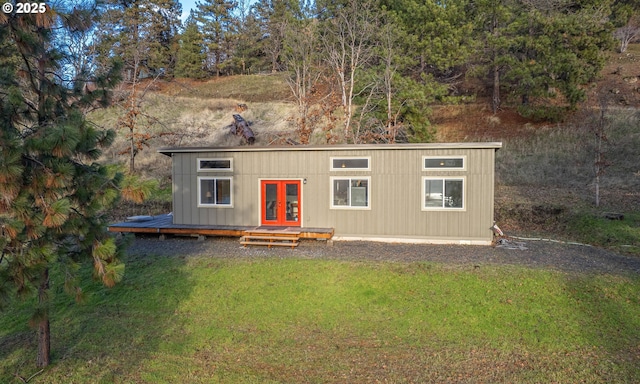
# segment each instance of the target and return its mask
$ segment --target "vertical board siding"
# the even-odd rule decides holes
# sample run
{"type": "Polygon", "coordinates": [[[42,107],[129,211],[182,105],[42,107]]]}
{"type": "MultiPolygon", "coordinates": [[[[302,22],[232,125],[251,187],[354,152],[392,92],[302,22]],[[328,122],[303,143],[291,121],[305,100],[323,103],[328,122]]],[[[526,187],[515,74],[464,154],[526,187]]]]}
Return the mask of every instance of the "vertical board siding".
{"type": "Polygon", "coordinates": [[[173,185],[174,223],[180,224],[227,225],[260,225],[260,179],[307,179],[302,186],[302,224],[307,227],[333,227],[337,236],[419,238],[432,239],[491,240],[490,228],[493,218],[495,148],[451,149],[385,149],[290,150],[280,151],[231,151],[173,154],[173,185]],[[464,177],[464,211],[422,211],[422,177],[464,177]],[[370,209],[330,209],[331,177],[370,177],[369,196],[370,209]],[[233,178],[233,208],[219,207],[198,207],[198,176],[220,176],[233,178]],[[465,171],[444,170],[426,171],[422,169],[423,156],[466,156],[465,171]],[[366,157],[370,158],[370,171],[331,171],[330,157],[366,157]],[[209,171],[197,171],[197,159],[199,158],[233,158],[233,172],[209,171]]]}

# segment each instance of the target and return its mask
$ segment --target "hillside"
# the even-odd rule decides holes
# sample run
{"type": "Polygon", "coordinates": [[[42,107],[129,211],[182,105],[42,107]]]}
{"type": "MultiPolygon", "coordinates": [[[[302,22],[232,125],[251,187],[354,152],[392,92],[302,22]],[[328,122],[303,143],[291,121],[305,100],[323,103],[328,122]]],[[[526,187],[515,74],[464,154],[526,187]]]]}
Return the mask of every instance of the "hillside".
{"type": "MultiPolygon", "coordinates": [[[[640,44],[634,44],[626,54],[612,53],[597,83],[589,89],[588,100],[562,123],[558,124],[531,121],[520,116],[511,108],[505,108],[494,115],[483,97],[478,97],[474,103],[454,105],[433,105],[430,119],[436,132],[435,139],[441,142],[470,141],[501,141],[505,144],[497,154],[497,177],[496,216],[503,229],[509,233],[544,234],[573,239],[583,236],[575,226],[575,220],[610,210],[633,214],[640,212],[640,124],[640,44]],[[594,167],[595,151],[594,128],[600,116],[598,110],[602,99],[608,104],[605,133],[608,139],[603,145],[603,154],[607,165],[601,178],[601,193],[602,207],[594,211],[594,167]]],[[[200,81],[181,79],[150,84],[151,90],[142,102],[143,110],[158,121],[149,128],[160,137],[152,140],[136,157],[137,168],[144,174],[159,180],[164,188],[170,187],[170,159],[155,152],[161,146],[223,146],[244,145],[243,139],[228,133],[234,114],[239,113],[248,121],[256,136],[256,145],[281,144],[286,137],[295,138],[293,119],[295,111],[286,82],[281,75],[258,75],[229,77],[200,81]],[[248,109],[238,112],[238,104],[245,104],[248,109]]],[[[95,112],[89,118],[101,126],[115,127],[124,110],[115,107],[95,112]]],[[[118,140],[106,155],[109,161],[126,161],[127,156],[117,153],[127,148],[124,132],[120,131],[118,140]]],[[[154,210],[165,211],[171,207],[166,197],[163,203],[131,208],[130,213],[150,213],[154,210]]],[[[311,140],[316,143],[322,143],[322,134],[316,133],[311,140]]],[[[637,246],[640,251],[640,240],[636,239],[637,246]]]]}

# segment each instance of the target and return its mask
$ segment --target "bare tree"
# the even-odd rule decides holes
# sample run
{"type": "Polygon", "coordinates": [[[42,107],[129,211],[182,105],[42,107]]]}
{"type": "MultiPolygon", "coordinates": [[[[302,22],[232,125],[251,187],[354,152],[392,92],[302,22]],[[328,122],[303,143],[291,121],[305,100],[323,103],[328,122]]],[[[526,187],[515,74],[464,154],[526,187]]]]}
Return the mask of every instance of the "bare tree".
{"type": "Polygon", "coordinates": [[[308,144],[312,128],[309,120],[310,116],[310,109],[313,103],[314,90],[322,76],[322,72],[318,65],[316,50],[318,41],[316,37],[317,27],[317,21],[313,20],[298,28],[289,28],[286,34],[286,48],[283,54],[283,59],[289,74],[287,81],[297,105],[297,111],[298,115],[296,121],[299,138],[302,144],[308,144]]]}
{"type": "Polygon", "coordinates": [[[606,123],[605,119],[606,113],[606,106],[601,106],[599,122],[595,126],[594,132],[595,138],[595,150],[594,169],[595,177],[594,181],[595,187],[595,203],[596,207],[600,207],[600,179],[608,165],[604,155],[603,145],[607,142],[606,129],[606,123]]]}
{"type": "Polygon", "coordinates": [[[326,60],[336,76],[341,94],[342,106],[344,110],[344,129],[345,139],[350,136],[351,123],[354,112],[354,99],[364,90],[370,89],[371,84],[356,88],[356,82],[358,73],[369,64],[375,55],[375,47],[377,43],[377,18],[373,2],[369,0],[364,1],[350,0],[345,6],[338,9],[333,17],[327,20],[327,24],[322,37],[325,47],[326,60]]]}
{"type": "Polygon", "coordinates": [[[620,41],[619,49],[620,53],[624,53],[627,49],[629,44],[639,39],[640,39],[640,14],[634,14],[629,20],[626,25],[622,27],[617,29],[614,35],[616,39],[620,41]]]}
{"type": "Polygon", "coordinates": [[[594,202],[596,207],[600,207],[600,195],[601,179],[605,172],[606,168],[612,164],[606,159],[606,152],[608,141],[607,133],[609,130],[609,124],[607,120],[609,101],[609,96],[602,93],[598,99],[599,105],[599,113],[591,115],[594,117],[588,123],[589,131],[593,136],[593,149],[592,149],[594,177],[594,202]]]}
{"type": "Polygon", "coordinates": [[[399,66],[398,60],[399,55],[398,48],[399,42],[402,37],[398,33],[398,29],[393,22],[385,22],[381,30],[381,59],[384,66],[384,71],[382,77],[386,103],[386,113],[387,117],[386,124],[386,137],[389,143],[394,143],[398,135],[399,123],[398,118],[400,114],[400,108],[395,108],[393,101],[395,96],[396,86],[394,79],[397,73],[399,66]]]}
{"type": "MultiPolygon", "coordinates": [[[[135,174],[135,158],[140,151],[149,146],[149,142],[154,139],[163,136],[175,134],[166,130],[162,132],[152,132],[151,128],[156,125],[166,126],[157,118],[143,111],[142,105],[148,92],[158,80],[161,74],[159,72],[153,79],[144,84],[141,81],[138,76],[134,76],[128,84],[129,89],[128,96],[118,105],[123,109],[124,113],[118,121],[118,128],[127,130],[126,138],[128,144],[126,149],[122,150],[119,154],[127,154],[129,157],[129,173],[135,174]]],[[[138,60],[133,60],[132,65],[132,69],[133,73],[139,73],[139,64],[138,60]]]]}

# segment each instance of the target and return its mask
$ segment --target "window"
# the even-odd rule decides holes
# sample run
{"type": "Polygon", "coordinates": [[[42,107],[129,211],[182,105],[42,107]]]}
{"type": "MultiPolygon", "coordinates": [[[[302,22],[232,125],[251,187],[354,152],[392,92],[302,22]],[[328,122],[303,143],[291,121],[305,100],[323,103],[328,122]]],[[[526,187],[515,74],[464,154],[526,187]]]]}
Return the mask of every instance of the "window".
{"type": "Polygon", "coordinates": [[[197,159],[198,171],[232,171],[232,158],[220,158],[218,159],[197,159]]]}
{"type": "Polygon", "coordinates": [[[422,204],[423,210],[428,210],[455,209],[460,210],[464,209],[464,178],[431,178],[425,177],[423,180],[423,202],[422,204]]]}
{"type": "Polygon", "coordinates": [[[370,209],[369,198],[369,193],[370,177],[355,177],[353,178],[331,178],[331,208],[360,209],[370,209]]]}
{"type": "Polygon", "coordinates": [[[465,156],[460,156],[455,157],[449,156],[431,157],[423,156],[423,170],[465,170],[465,156]]]}
{"type": "Polygon", "coordinates": [[[230,177],[222,178],[199,177],[198,180],[198,206],[203,207],[232,207],[232,180],[230,177]]]}
{"type": "Polygon", "coordinates": [[[370,157],[353,158],[355,157],[339,158],[331,157],[331,171],[352,170],[370,170],[370,157]]]}

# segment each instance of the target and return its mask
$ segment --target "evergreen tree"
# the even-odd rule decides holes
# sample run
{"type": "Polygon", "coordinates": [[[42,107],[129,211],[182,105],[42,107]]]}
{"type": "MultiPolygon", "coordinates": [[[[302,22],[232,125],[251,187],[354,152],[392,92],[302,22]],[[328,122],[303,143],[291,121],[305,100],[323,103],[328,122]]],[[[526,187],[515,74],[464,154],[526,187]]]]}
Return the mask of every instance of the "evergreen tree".
{"type": "Polygon", "coordinates": [[[450,0],[446,1],[428,0],[381,0],[382,6],[397,16],[399,25],[406,32],[409,44],[405,45],[406,54],[415,60],[413,77],[418,79],[421,74],[431,74],[438,76],[446,77],[451,69],[455,66],[464,64],[471,55],[473,44],[472,37],[473,23],[467,15],[465,8],[468,0],[450,0]]]}
{"type": "MultiPolygon", "coordinates": [[[[505,86],[512,97],[520,100],[521,112],[537,118],[538,111],[554,111],[557,107],[550,107],[548,100],[557,99],[553,104],[563,107],[574,108],[585,96],[582,86],[595,79],[605,62],[604,52],[612,46],[612,25],[607,21],[610,11],[606,2],[597,0],[595,4],[555,4],[542,1],[532,1],[526,5],[507,29],[512,41],[505,61],[507,65],[504,76],[505,86]]],[[[555,118],[555,116],[540,116],[545,117],[555,118]]]]}
{"type": "Polygon", "coordinates": [[[517,4],[511,0],[477,0],[469,4],[469,16],[474,19],[476,27],[476,33],[481,44],[477,49],[478,54],[475,60],[475,69],[471,74],[483,78],[488,78],[491,83],[492,94],[491,105],[493,113],[497,113],[501,106],[501,78],[505,71],[508,55],[512,40],[508,34],[507,27],[514,21],[518,11],[517,4]]]}
{"type": "Polygon", "coordinates": [[[180,37],[180,47],[177,55],[176,76],[181,77],[201,79],[207,75],[204,69],[205,56],[204,51],[204,40],[192,15],[191,14],[186,21],[184,31],[180,37]]]}
{"type": "Polygon", "coordinates": [[[76,278],[79,267],[91,262],[96,277],[110,287],[122,278],[125,266],[118,259],[121,248],[105,231],[106,221],[105,212],[120,198],[122,175],[96,162],[103,148],[109,145],[114,137],[113,131],[100,131],[86,122],[81,110],[88,105],[106,102],[107,91],[118,78],[119,68],[93,76],[97,89],[92,93],[82,92],[83,86],[66,87],[58,74],[66,53],[58,48],[54,33],[58,30],[79,27],[72,24],[73,18],[60,9],[54,10],[48,8],[45,14],[0,15],[0,48],[20,60],[5,60],[0,75],[0,304],[16,296],[23,298],[36,297],[37,301],[31,321],[37,328],[37,367],[45,367],[50,361],[49,289],[52,270],[60,271],[65,280],[64,289],[79,298],[82,293],[76,278]]]}
{"type": "Polygon", "coordinates": [[[230,43],[236,26],[236,22],[232,14],[234,10],[237,6],[237,2],[226,0],[203,0],[205,1],[196,3],[197,9],[195,20],[196,19],[200,27],[201,32],[204,38],[207,57],[207,69],[218,76],[221,74],[223,67],[223,62],[229,59],[232,52],[230,43]]]}
{"type": "Polygon", "coordinates": [[[264,40],[262,31],[259,20],[254,8],[249,11],[247,15],[241,17],[238,21],[238,27],[233,55],[231,59],[233,62],[233,66],[239,73],[246,74],[256,73],[267,68],[266,57],[263,47],[264,40]]]}
{"type": "Polygon", "coordinates": [[[287,31],[296,21],[303,19],[299,2],[295,0],[260,0],[254,6],[262,31],[263,38],[261,41],[261,46],[264,53],[271,60],[271,71],[276,72],[279,70],[283,46],[287,31]]]}
{"type": "Polygon", "coordinates": [[[146,38],[149,42],[149,60],[148,65],[151,70],[155,72],[162,71],[164,75],[171,77],[173,75],[177,59],[177,52],[179,48],[178,40],[179,30],[181,23],[180,17],[182,13],[182,8],[179,0],[150,0],[146,14],[148,18],[148,29],[146,38]]]}
{"type": "Polygon", "coordinates": [[[177,0],[106,0],[101,8],[100,26],[96,31],[96,48],[102,61],[108,62],[112,57],[120,57],[124,63],[124,79],[130,83],[136,77],[154,76],[162,74],[172,75],[175,65],[177,49],[177,36],[180,25],[181,5],[177,0]]]}
{"type": "Polygon", "coordinates": [[[477,24],[480,39],[484,44],[483,54],[478,55],[482,70],[476,72],[481,76],[488,76],[493,82],[493,110],[497,111],[505,94],[512,103],[519,104],[519,112],[529,117],[547,119],[559,119],[566,108],[573,108],[584,99],[584,85],[595,79],[604,64],[604,52],[612,46],[612,26],[608,20],[611,13],[608,0],[596,0],[592,2],[552,2],[533,0],[524,2],[505,0],[477,0],[470,9],[477,24]]]}

